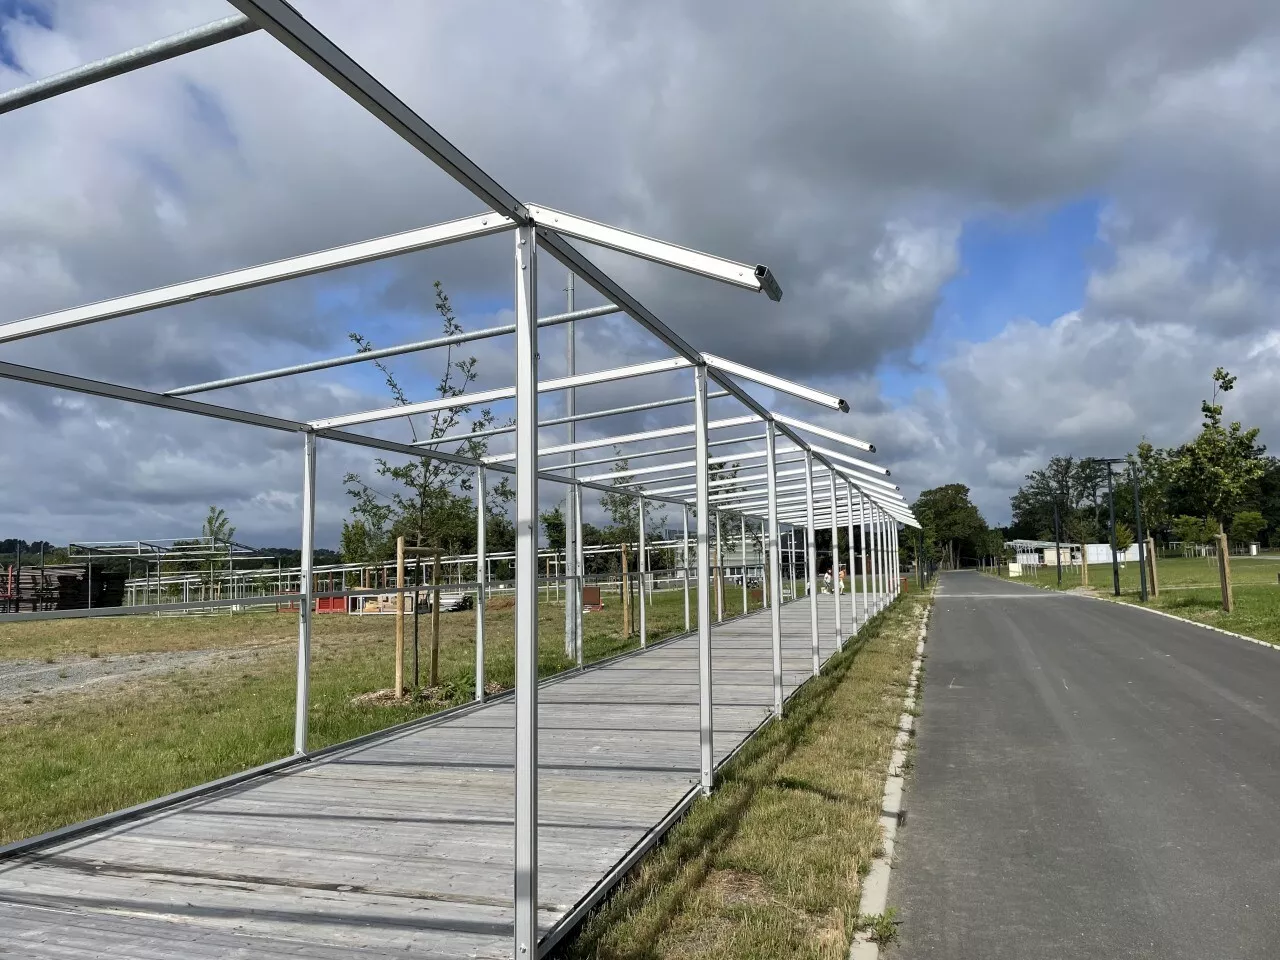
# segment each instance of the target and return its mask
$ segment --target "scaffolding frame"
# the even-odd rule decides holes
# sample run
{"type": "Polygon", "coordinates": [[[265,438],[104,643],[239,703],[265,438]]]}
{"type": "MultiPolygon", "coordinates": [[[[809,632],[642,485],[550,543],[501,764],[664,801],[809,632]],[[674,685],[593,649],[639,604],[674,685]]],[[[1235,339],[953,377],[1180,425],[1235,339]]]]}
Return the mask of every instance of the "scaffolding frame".
{"type": "MultiPolygon", "coordinates": [[[[545,939],[538,933],[538,495],[540,482],[564,484],[570,489],[577,547],[566,581],[581,611],[581,495],[584,488],[668,503],[695,512],[701,788],[704,795],[714,788],[711,651],[712,522],[719,530],[722,510],[760,519],[768,536],[775,714],[782,713],[780,607],[781,525],[805,536],[815,674],[818,670],[816,530],[830,526],[835,550],[837,522],[862,523],[864,560],[870,527],[877,610],[896,594],[897,528],[918,525],[900,494],[872,481],[884,469],[809,443],[807,433],[857,451],[875,452],[871,443],[767,409],[740,385],[740,379],[839,413],[849,412],[845,400],[733,361],[700,352],[584,255],[571,238],[781,301],[782,289],[769,267],[738,262],[519,200],[283,0],[229,0],[240,13],[0,95],[0,114],[256,31],[268,34],[477,198],[486,212],[462,219],[0,324],[1,344],[357,264],[501,233],[512,233],[515,324],[470,336],[515,336],[514,385],[486,393],[304,421],[187,398],[191,394],[373,359],[377,353],[351,355],[157,392],[0,361],[0,378],[300,435],[302,460],[302,591],[299,605],[294,754],[306,756],[314,581],[315,497],[318,441],[324,440],[413,457],[434,458],[478,471],[479,528],[483,531],[486,472],[514,475],[516,544],[514,899],[513,955],[521,960],[542,955],[592,904],[578,904],[545,939]],[[692,423],[664,430],[540,448],[539,394],[631,376],[640,377],[678,370],[692,372],[692,423]],[[542,326],[622,312],[668,347],[672,358],[626,368],[538,380],[538,332],[542,326]],[[348,429],[449,406],[465,407],[485,399],[514,399],[516,415],[514,454],[477,460],[451,452],[377,437],[348,429]],[[645,488],[655,480],[621,488],[575,477],[576,451],[613,444],[619,461],[624,445],[689,434],[694,436],[694,495],[677,498],[645,488]],[[711,432],[761,424],[765,430],[727,441],[764,454],[766,497],[746,488],[725,499],[712,496],[711,432]],[[537,311],[539,254],[547,255],[605,299],[605,307],[540,318],[537,311]],[[780,432],[804,458],[803,511],[778,487],[776,438],[780,432]],[[711,396],[731,397],[747,413],[715,422],[708,417],[711,396]],[[543,467],[541,457],[571,453],[570,463],[543,467]],[[826,490],[827,503],[815,503],[815,493],[826,490]],[[846,488],[845,505],[837,503],[840,484],[846,488]]],[[[483,651],[484,563],[480,563],[477,655],[483,651]]],[[[437,340],[388,348],[403,353],[444,345],[437,340]]],[[[580,613],[575,643],[581,660],[580,613]]]]}

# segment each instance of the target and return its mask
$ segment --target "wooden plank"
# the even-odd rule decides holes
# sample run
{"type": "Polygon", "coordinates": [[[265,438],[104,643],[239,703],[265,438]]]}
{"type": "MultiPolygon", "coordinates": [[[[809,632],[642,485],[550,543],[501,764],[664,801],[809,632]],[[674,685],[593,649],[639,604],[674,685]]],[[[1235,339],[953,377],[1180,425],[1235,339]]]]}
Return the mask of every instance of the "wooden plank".
{"type": "MultiPolygon", "coordinates": [[[[148,960],[223,956],[292,957],[496,957],[509,955],[512,911],[513,706],[503,701],[429,727],[405,731],[43,851],[0,867],[0,948],[36,958],[131,957],[148,960]]],[[[698,780],[697,644],[691,636],[550,684],[540,693],[540,924],[545,933],[662,819],[698,780]]],[[[772,703],[772,641],[768,613],[764,612],[713,628],[714,702],[717,758],[726,757],[769,716],[772,703]]],[[[809,609],[803,602],[784,607],[784,680],[788,693],[811,676],[809,609]]],[[[820,598],[821,655],[835,651],[832,597],[820,598]]]]}

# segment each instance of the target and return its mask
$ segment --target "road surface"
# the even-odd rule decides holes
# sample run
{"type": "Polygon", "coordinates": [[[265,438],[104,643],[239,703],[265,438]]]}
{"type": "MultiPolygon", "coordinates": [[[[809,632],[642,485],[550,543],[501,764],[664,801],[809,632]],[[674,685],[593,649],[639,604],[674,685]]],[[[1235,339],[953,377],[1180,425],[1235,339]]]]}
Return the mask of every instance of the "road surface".
{"type": "Polygon", "coordinates": [[[1280,651],[1123,606],[1004,583],[972,572],[943,575],[932,620],[916,755],[906,794],[907,821],[898,841],[890,898],[903,922],[891,956],[908,960],[1025,960],[1112,957],[1264,960],[1280,955],[1280,651]]]}

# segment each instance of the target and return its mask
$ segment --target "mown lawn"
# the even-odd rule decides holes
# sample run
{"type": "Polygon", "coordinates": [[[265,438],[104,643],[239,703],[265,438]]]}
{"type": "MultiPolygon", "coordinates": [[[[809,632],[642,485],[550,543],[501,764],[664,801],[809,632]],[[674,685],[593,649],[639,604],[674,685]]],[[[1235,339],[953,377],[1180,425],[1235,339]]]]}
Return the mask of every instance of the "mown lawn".
{"type": "MultiPolygon", "coordinates": [[[[238,659],[138,680],[101,682],[74,692],[0,700],[0,844],[176,791],[290,754],[293,748],[297,614],[268,613],[205,617],[140,617],[12,623],[0,627],[0,662],[24,659],[58,663],[69,657],[190,650],[238,650],[238,659]]],[[[394,617],[318,614],[314,621],[308,747],[316,749],[474,699],[475,615],[471,611],[442,615],[439,686],[397,703],[355,702],[358,696],[393,687],[394,617]]],[[[511,687],[514,674],[513,607],[499,598],[486,614],[486,685],[491,692],[511,687]]],[[[593,661],[638,647],[637,637],[622,637],[620,604],[606,597],[606,610],[584,616],[584,659],[593,661]]],[[[574,666],[563,650],[563,605],[540,604],[540,674],[545,677],[574,666]]],[[[650,641],[684,631],[683,600],[680,591],[656,594],[649,615],[650,641]]],[[[421,668],[425,684],[429,619],[420,623],[421,668]]],[[[726,617],[741,610],[741,593],[726,592],[726,617]]]]}
{"type": "MultiPolygon", "coordinates": [[[[1146,606],[1280,645],[1280,559],[1231,557],[1234,609],[1230,614],[1222,612],[1217,559],[1174,557],[1156,561],[1161,594],[1149,599],[1146,606]]],[[[1138,564],[1122,565],[1120,580],[1122,601],[1141,605],[1138,564]]],[[[1112,597],[1113,585],[1111,564],[1091,564],[1088,571],[1090,592],[1112,597]]],[[[1051,566],[1029,571],[1027,576],[1012,579],[1050,589],[1058,589],[1056,567],[1051,566]]],[[[1063,566],[1062,590],[1081,587],[1080,569],[1063,566]]],[[[1007,579],[1007,567],[1003,567],[1000,574],[1007,579]]]]}
{"type": "Polygon", "coordinates": [[[658,960],[662,958],[724,958],[770,960],[846,957],[857,926],[862,879],[881,843],[878,821],[885,777],[921,620],[930,596],[908,593],[875,620],[790,701],[785,719],[765,728],[725,769],[712,796],[698,801],[663,843],[557,954],[573,960],[658,960]]]}

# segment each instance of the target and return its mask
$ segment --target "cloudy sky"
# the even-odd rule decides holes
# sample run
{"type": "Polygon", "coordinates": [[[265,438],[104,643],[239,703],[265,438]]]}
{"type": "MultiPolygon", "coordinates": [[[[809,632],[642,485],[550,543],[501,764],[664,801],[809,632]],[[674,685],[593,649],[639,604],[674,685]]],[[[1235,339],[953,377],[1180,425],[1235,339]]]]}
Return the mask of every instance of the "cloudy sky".
{"type": "MultiPolygon", "coordinates": [[[[1263,427],[1263,440],[1280,444],[1280,330],[1271,313],[1280,282],[1280,193],[1272,184],[1280,142],[1280,6],[1261,0],[1019,0],[852,0],[784,5],[760,2],[382,2],[306,0],[299,9],[519,197],[773,268],[787,292],[782,304],[593,249],[589,254],[695,345],[847,396],[853,412],[832,416],[778,399],[779,407],[873,441],[909,497],[940,482],[964,481],[991,522],[1008,521],[1008,497],[1026,472],[1054,453],[1116,455],[1139,440],[1176,443],[1192,434],[1217,364],[1241,376],[1227,413],[1263,427]]],[[[259,33],[0,117],[0,322],[480,212],[479,203],[272,40],[259,33]]],[[[0,384],[0,535],[61,541],[193,535],[208,504],[224,506],[249,542],[297,543],[300,439],[13,384],[0,384]]],[[[158,389],[347,352],[351,330],[381,346],[438,335],[430,284],[442,280],[466,329],[511,322],[511,237],[503,236],[5,345],[2,359],[158,389]]],[[[0,90],[234,12],[217,0],[0,0],[0,90]]],[[[388,402],[377,371],[363,365],[209,394],[215,401],[304,419],[372,408],[388,402]]],[[[580,371],[668,355],[631,323],[611,318],[580,324],[580,371]]],[[[322,444],[319,544],[335,545],[344,510],[343,474],[370,470],[368,452],[322,444]]],[[[582,390],[580,410],[689,392],[688,373],[582,390]]],[[[444,356],[437,352],[392,361],[413,399],[429,398],[444,356]]],[[[512,382],[510,338],[477,343],[481,387],[512,382]]],[[[541,314],[563,309],[564,270],[542,258],[541,314]]],[[[668,424],[688,409],[612,421],[609,433],[668,424]]],[[[563,333],[543,335],[543,376],[563,371],[563,333]]],[[[731,401],[717,400],[712,416],[732,415],[731,401]]],[[[407,440],[402,421],[380,429],[407,440]]],[[[579,306],[600,302],[580,287],[579,306]]]]}

